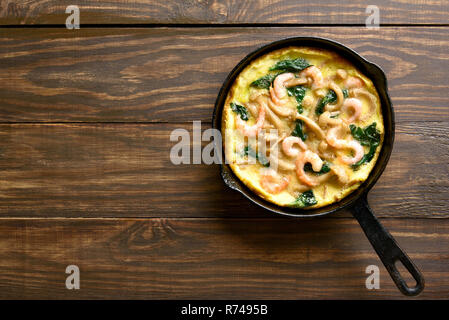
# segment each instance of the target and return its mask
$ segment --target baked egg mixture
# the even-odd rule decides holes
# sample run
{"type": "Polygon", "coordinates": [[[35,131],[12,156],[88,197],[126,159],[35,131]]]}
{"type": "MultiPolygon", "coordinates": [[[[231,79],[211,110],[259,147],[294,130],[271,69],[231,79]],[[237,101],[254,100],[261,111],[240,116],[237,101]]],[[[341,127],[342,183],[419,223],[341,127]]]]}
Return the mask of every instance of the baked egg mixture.
{"type": "Polygon", "coordinates": [[[226,161],[239,179],[255,193],[276,205],[303,208],[318,208],[340,200],[356,189],[366,180],[378,157],[383,141],[384,127],[379,96],[371,80],[362,74],[349,62],[334,52],[310,47],[289,47],[271,52],[255,60],[238,75],[227,96],[223,110],[222,131],[226,161]]]}

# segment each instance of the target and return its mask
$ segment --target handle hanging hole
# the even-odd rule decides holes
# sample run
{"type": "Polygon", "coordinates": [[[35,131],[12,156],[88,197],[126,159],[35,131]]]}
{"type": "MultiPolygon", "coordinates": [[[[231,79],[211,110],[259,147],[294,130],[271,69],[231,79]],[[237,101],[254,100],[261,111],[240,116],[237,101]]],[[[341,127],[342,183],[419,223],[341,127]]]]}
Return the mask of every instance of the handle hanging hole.
{"type": "Polygon", "coordinates": [[[418,284],[416,280],[400,260],[396,260],[394,266],[395,264],[395,267],[398,271],[400,275],[404,280],[409,288],[415,288],[418,284]]]}

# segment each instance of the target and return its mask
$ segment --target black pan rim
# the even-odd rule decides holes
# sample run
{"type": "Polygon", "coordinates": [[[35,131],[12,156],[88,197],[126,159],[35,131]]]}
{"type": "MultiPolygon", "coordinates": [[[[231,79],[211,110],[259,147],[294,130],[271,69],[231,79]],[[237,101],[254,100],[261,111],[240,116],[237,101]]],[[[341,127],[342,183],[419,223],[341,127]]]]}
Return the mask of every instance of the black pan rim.
{"type": "MultiPolygon", "coordinates": [[[[220,89],[216,100],[212,117],[212,127],[221,132],[221,116],[227,94],[235,79],[246,66],[259,57],[272,51],[291,46],[304,46],[324,48],[337,53],[352,63],[366,76],[371,79],[380,97],[385,130],[383,144],[377,160],[367,179],[355,190],[339,201],[320,208],[307,209],[284,207],[276,205],[262,198],[247,187],[237,178],[230,167],[225,163],[220,164],[220,175],[227,186],[239,192],[255,204],[271,212],[290,217],[301,218],[307,218],[323,216],[351,207],[361,197],[366,197],[367,193],[375,184],[385,169],[391,154],[394,140],[395,123],[394,118],[394,110],[388,92],[387,80],[384,71],[376,64],[372,63],[352,49],[339,42],[324,37],[291,37],[278,40],[264,45],[254,50],[245,56],[232,70],[228,75],[220,89]]],[[[224,161],[224,151],[221,157],[224,161]]]]}

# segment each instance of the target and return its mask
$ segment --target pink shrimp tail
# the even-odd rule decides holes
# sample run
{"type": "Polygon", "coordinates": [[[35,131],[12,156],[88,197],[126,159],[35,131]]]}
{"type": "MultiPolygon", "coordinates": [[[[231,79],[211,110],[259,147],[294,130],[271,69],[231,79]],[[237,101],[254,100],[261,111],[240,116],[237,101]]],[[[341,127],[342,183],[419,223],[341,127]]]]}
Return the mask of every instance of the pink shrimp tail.
{"type": "Polygon", "coordinates": [[[272,194],[277,194],[281,192],[286,189],[290,182],[290,177],[283,177],[279,179],[279,182],[273,175],[269,174],[265,175],[262,175],[261,178],[260,183],[263,189],[272,194]]]}

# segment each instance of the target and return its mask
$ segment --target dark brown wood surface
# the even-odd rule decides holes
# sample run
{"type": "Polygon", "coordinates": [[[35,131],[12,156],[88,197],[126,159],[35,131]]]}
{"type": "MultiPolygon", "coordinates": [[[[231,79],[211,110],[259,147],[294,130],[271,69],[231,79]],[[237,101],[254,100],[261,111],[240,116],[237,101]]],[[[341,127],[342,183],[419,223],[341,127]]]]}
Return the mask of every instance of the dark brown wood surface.
{"type": "Polygon", "coordinates": [[[64,0],[16,1],[0,0],[0,299],[84,298],[223,299],[256,298],[295,299],[301,298],[374,299],[402,298],[358,225],[347,210],[325,218],[299,220],[282,218],[261,210],[239,194],[224,187],[216,165],[173,165],[169,160],[171,130],[182,128],[192,132],[192,121],[201,120],[203,130],[210,128],[213,105],[222,83],[234,65],[255,48],[278,39],[295,36],[320,36],[343,42],[385,70],[396,115],[396,139],[390,163],[369,196],[370,205],[425,275],[426,289],[417,299],[449,299],[449,94],[449,24],[449,4],[446,0],[361,2],[356,0],[314,2],[258,0],[244,1],[131,1],[115,0],[78,2],[81,12],[81,30],[64,29],[66,5],[74,4],[64,0]],[[81,269],[81,290],[65,289],[65,268],[72,263],[81,269]],[[381,290],[367,291],[365,268],[373,263],[381,268],[381,290]],[[378,5],[382,27],[378,30],[365,29],[366,5],[378,5]]]}
{"type": "MultiPolygon", "coordinates": [[[[0,189],[2,196],[0,203],[0,216],[29,217],[223,217],[259,216],[266,217],[267,213],[252,205],[241,195],[225,187],[216,165],[173,165],[170,160],[170,148],[177,143],[170,141],[170,132],[178,128],[192,130],[192,124],[175,123],[123,124],[85,124],[0,124],[0,189]]],[[[397,136],[392,157],[385,172],[370,194],[370,203],[380,216],[404,218],[410,217],[449,218],[449,209],[447,205],[449,182],[448,161],[449,157],[448,138],[448,122],[405,122],[397,124],[397,136]]],[[[207,124],[202,124],[203,131],[211,127],[207,124]]]]}
{"type": "Polygon", "coordinates": [[[445,0],[381,0],[373,1],[347,0],[334,1],[330,0],[312,1],[284,0],[137,0],[80,0],[75,2],[70,0],[50,0],[28,1],[0,0],[0,24],[64,24],[68,15],[64,13],[67,6],[75,4],[79,6],[82,24],[233,24],[264,24],[268,23],[285,24],[364,24],[368,16],[366,9],[368,5],[377,5],[381,14],[380,22],[386,24],[447,24],[449,16],[449,3],[445,0]]]}
{"type": "Polygon", "coordinates": [[[380,65],[386,72],[397,121],[449,121],[448,107],[449,103],[447,73],[449,66],[449,28],[435,27],[384,27],[377,31],[359,27],[327,27],[293,28],[166,28],[146,29],[118,28],[108,29],[88,28],[77,31],[62,29],[0,29],[0,81],[2,85],[0,89],[0,121],[11,122],[62,122],[73,121],[106,122],[183,122],[197,120],[210,121],[215,100],[219,89],[230,70],[246,55],[258,47],[278,39],[295,36],[321,36],[343,42],[371,61],[380,65]]]}
{"type": "MultiPolygon", "coordinates": [[[[314,219],[304,220],[282,219],[117,219],[11,219],[0,221],[0,298],[102,298],[106,297],[125,298],[192,298],[249,299],[350,298],[356,299],[385,298],[403,299],[354,219],[314,219]],[[380,290],[368,291],[365,287],[365,268],[372,264],[380,266],[380,290]],[[66,290],[65,285],[65,267],[73,264],[80,268],[80,290],[66,290]]],[[[426,275],[427,288],[420,298],[443,298],[449,296],[449,275],[447,271],[449,256],[449,219],[385,219],[384,223],[426,275]]]]}

